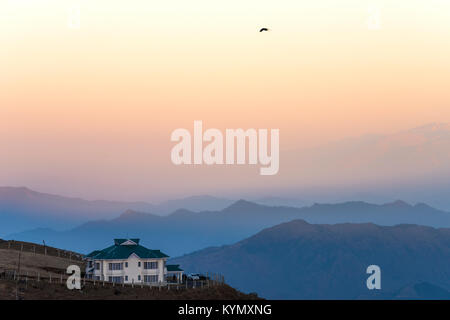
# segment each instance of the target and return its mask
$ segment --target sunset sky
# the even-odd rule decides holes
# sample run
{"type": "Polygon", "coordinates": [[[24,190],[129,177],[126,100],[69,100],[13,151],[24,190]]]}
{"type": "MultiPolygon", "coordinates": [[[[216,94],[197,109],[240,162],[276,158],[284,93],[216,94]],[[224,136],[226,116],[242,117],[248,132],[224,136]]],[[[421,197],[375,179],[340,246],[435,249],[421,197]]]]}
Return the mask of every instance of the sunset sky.
{"type": "MultiPolygon", "coordinates": [[[[293,151],[316,147],[337,140],[369,134],[391,134],[435,122],[450,123],[450,2],[446,0],[373,1],[359,0],[275,1],[209,0],[127,1],[3,0],[0,6],[0,185],[25,186],[46,192],[96,199],[139,200],[157,201],[172,197],[199,194],[231,195],[271,188],[280,190],[296,184],[289,180],[290,172],[283,171],[283,155],[290,156],[293,151]],[[272,177],[258,176],[258,167],[197,167],[175,166],[170,162],[171,132],[178,128],[192,129],[194,120],[202,120],[205,128],[280,128],[280,174],[272,177]],[[371,28],[370,19],[379,12],[379,28],[371,28]],[[258,33],[260,27],[269,27],[271,32],[258,33]],[[79,9],[80,19],[74,22],[79,9]]],[[[328,181],[308,176],[300,182],[304,185],[326,185],[328,181]]]]}

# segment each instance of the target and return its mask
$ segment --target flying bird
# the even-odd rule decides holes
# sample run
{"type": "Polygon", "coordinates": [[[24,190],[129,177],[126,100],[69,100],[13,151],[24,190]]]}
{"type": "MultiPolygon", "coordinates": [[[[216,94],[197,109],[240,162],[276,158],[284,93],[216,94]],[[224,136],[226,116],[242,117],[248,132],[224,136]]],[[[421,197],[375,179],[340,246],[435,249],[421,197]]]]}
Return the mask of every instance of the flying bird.
{"type": "Polygon", "coordinates": [[[261,28],[259,31],[259,32],[268,31],[270,30],[267,28],[261,28]]]}

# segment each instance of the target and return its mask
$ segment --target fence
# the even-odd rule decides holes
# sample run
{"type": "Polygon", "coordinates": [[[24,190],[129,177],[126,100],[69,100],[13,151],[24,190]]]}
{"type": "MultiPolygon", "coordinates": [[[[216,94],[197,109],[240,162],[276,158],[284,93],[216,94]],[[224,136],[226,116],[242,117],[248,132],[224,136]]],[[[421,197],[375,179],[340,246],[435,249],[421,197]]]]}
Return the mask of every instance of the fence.
{"type": "Polygon", "coordinates": [[[78,261],[82,261],[83,257],[81,254],[70,251],[58,249],[53,247],[45,246],[41,245],[37,245],[33,243],[24,242],[12,240],[0,240],[0,249],[6,249],[32,253],[52,256],[59,257],[71,260],[78,261]]]}
{"type": "MultiPolygon", "coordinates": [[[[165,290],[181,290],[201,288],[208,288],[216,286],[220,286],[224,284],[224,276],[217,274],[212,274],[203,280],[190,280],[186,279],[183,283],[172,283],[168,282],[160,283],[145,283],[141,282],[137,283],[121,283],[90,279],[83,277],[81,280],[82,289],[84,287],[122,287],[148,289],[165,290]]],[[[0,280],[12,280],[25,285],[26,288],[29,283],[37,283],[60,284],[66,285],[69,275],[62,273],[58,275],[49,273],[33,272],[34,273],[28,272],[19,274],[16,270],[8,269],[0,270],[0,280]]]]}
{"type": "MultiPolygon", "coordinates": [[[[169,290],[173,289],[178,290],[194,288],[207,288],[224,284],[224,279],[223,275],[212,273],[207,273],[202,279],[196,280],[192,280],[185,277],[181,283],[173,283],[169,282],[159,283],[120,283],[98,280],[88,279],[84,276],[81,280],[82,285],[86,286],[119,287],[146,288],[156,288],[159,290],[169,290]]],[[[75,261],[83,261],[83,256],[77,253],[70,251],[58,249],[53,247],[38,245],[31,243],[12,240],[0,240],[0,249],[6,249],[45,255],[59,257],[75,261]]],[[[28,282],[56,283],[65,284],[68,278],[68,274],[53,272],[54,273],[36,272],[18,273],[17,270],[0,270],[0,280],[12,280],[23,283],[28,284],[28,282]]]]}

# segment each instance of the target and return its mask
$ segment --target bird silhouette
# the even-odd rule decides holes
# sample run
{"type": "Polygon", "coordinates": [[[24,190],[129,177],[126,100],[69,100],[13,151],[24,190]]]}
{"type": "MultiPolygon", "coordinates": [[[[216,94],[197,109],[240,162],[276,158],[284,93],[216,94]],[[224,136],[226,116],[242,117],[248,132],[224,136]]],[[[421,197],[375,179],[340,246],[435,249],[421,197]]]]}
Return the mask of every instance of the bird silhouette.
{"type": "Polygon", "coordinates": [[[261,28],[259,31],[259,32],[268,31],[270,30],[267,28],[261,28]]]}

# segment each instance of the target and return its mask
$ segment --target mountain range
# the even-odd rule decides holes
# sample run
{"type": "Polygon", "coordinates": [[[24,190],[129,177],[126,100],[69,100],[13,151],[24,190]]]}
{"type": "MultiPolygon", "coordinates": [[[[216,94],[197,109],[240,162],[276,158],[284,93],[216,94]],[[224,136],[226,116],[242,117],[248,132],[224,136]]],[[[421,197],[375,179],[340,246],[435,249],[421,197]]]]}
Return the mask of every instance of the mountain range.
{"type": "Polygon", "coordinates": [[[0,235],[23,231],[28,229],[42,227],[61,229],[68,229],[90,220],[107,219],[115,218],[127,210],[150,212],[157,215],[166,215],[182,208],[195,211],[210,210],[220,210],[232,204],[234,200],[209,196],[196,196],[170,200],[157,204],[153,204],[145,202],[129,202],[98,200],[93,201],[38,192],[25,187],[0,187],[0,216],[2,220],[0,227],[0,235]]]}
{"type": "Polygon", "coordinates": [[[379,225],[416,224],[438,227],[450,227],[450,213],[438,210],[424,204],[411,205],[401,201],[379,205],[362,202],[350,202],[335,204],[315,204],[304,208],[266,206],[243,200],[239,200],[222,210],[218,211],[206,211],[196,212],[184,209],[178,210],[167,216],[163,216],[128,210],[115,219],[90,221],[65,231],[57,231],[47,228],[33,229],[19,233],[9,234],[4,238],[41,243],[44,239],[49,245],[56,246],[85,253],[105,247],[109,244],[112,238],[125,237],[139,237],[143,239],[143,243],[151,248],[160,249],[171,256],[177,256],[207,247],[234,243],[271,226],[297,219],[303,219],[310,223],[325,223],[329,224],[344,223],[374,223],[379,225]]]}
{"type": "Polygon", "coordinates": [[[181,264],[188,272],[203,272],[212,270],[222,273],[230,284],[243,291],[254,291],[264,298],[277,299],[450,299],[450,229],[442,229],[413,225],[379,226],[370,223],[360,224],[310,224],[302,220],[293,220],[264,230],[248,238],[231,245],[207,248],[172,260],[171,263],[181,264]],[[381,270],[381,290],[367,290],[366,281],[369,276],[366,272],[368,265],[378,265],[381,270]]]}
{"type": "MultiPolygon", "coordinates": [[[[92,201],[79,198],[68,197],[34,191],[26,187],[0,187],[0,216],[2,220],[0,227],[0,236],[15,233],[34,228],[50,228],[58,230],[72,228],[88,221],[103,219],[112,219],[117,217],[128,210],[151,213],[155,215],[168,215],[180,209],[196,211],[221,210],[233,204],[237,200],[207,195],[201,195],[169,200],[156,204],[149,203],[144,201],[134,202],[99,200],[92,201]]],[[[295,207],[303,206],[304,202],[291,198],[269,197],[262,197],[252,200],[256,203],[268,205],[289,205],[295,207]]]]}

